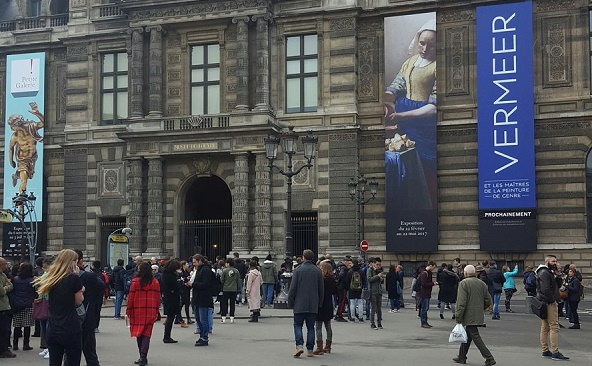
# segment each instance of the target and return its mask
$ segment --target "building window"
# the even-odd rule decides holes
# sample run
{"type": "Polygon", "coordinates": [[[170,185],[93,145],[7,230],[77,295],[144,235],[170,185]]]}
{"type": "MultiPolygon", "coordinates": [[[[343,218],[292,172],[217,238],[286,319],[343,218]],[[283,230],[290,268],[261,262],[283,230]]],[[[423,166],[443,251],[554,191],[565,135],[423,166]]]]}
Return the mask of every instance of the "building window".
{"type": "Polygon", "coordinates": [[[592,149],[588,153],[586,161],[586,201],[587,211],[586,209],[587,217],[587,226],[588,242],[592,242],[592,149]]]}
{"type": "Polygon", "coordinates": [[[32,17],[39,17],[41,14],[41,0],[30,0],[29,16],[32,17]]]}
{"type": "Polygon", "coordinates": [[[317,35],[302,35],[286,38],[286,113],[312,112],[317,111],[318,99],[318,39],[317,35]]]}
{"type": "Polygon", "coordinates": [[[121,53],[105,54],[102,56],[101,69],[101,121],[102,125],[109,125],[122,124],[128,117],[128,60],[127,53],[123,52],[121,53]]]}
{"type": "Polygon", "coordinates": [[[191,114],[195,115],[216,114],[220,113],[220,49],[218,44],[212,44],[208,45],[191,46],[191,114]]]}

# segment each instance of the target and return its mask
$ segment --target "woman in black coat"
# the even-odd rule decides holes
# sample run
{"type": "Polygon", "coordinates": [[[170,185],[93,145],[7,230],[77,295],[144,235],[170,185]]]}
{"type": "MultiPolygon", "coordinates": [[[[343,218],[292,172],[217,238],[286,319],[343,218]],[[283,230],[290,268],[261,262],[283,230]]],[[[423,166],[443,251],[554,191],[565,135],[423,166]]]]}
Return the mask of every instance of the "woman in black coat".
{"type": "Polygon", "coordinates": [[[455,307],[459,278],[457,274],[453,271],[449,270],[450,266],[446,265],[443,269],[440,278],[439,282],[439,286],[438,301],[442,303],[440,307],[440,318],[444,319],[443,313],[445,308],[444,304],[449,304],[453,315],[451,319],[455,319],[455,307]]]}
{"type": "Polygon", "coordinates": [[[400,308],[400,300],[402,292],[402,279],[397,271],[397,265],[391,264],[389,268],[389,271],[386,276],[386,287],[390,304],[390,308],[389,312],[398,312],[400,308]]]}
{"type": "Polygon", "coordinates": [[[179,275],[181,271],[181,265],[179,261],[173,259],[165,264],[161,280],[161,290],[164,313],[167,316],[165,326],[163,341],[165,343],[177,343],[177,341],[171,338],[171,332],[174,320],[180,309],[180,296],[179,275]]]}
{"type": "Polygon", "coordinates": [[[568,328],[571,329],[580,329],[579,317],[577,312],[580,299],[580,288],[581,284],[580,281],[576,275],[576,271],[573,269],[568,269],[568,276],[566,279],[565,289],[568,291],[568,296],[567,300],[569,304],[569,308],[570,314],[569,314],[570,321],[574,324],[568,328]]]}
{"type": "Polygon", "coordinates": [[[316,318],[315,327],[317,348],[314,350],[313,354],[320,355],[331,352],[332,336],[331,320],[333,319],[333,296],[337,294],[337,285],[333,273],[332,265],[328,262],[321,262],[319,266],[321,269],[323,275],[324,285],[323,303],[322,303],[316,318]],[[322,328],[324,326],[327,334],[325,347],[323,348],[322,328]]]}

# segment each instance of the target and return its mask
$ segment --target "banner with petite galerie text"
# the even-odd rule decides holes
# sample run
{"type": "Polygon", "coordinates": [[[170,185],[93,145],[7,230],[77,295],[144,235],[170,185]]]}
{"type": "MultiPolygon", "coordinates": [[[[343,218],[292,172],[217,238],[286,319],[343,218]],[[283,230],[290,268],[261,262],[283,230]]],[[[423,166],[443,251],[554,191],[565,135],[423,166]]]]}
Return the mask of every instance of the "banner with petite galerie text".
{"type": "Polygon", "coordinates": [[[385,18],[385,83],[387,87],[384,94],[385,126],[385,187],[386,209],[386,250],[392,252],[436,252],[438,243],[436,134],[437,110],[436,75],[436,13],[425,13],[390,17],[385,18]]]}
{"type": "Polygon", "coordinates": [[[524,1],[477,7],[477,66],[478,124],[479,213],[480,250],[499,252],[512,251],[533,251],[537,248],[534,128],[533,41],[532,1],[524,1]]]}
{"type": "MultiPolygon", "coordinates": [[[[8,209],[21,216],[29,230],[34,230],[38,225],[31,226],[31,222],[42,222],[43,184],[43,132],[45,121],[44,112],[45,92],[45,52],[37,53],[15,54],[7,56],[5,120],[5,146],[3,188],[3,209],[8,209]],[[35,205],[30,213],[20,202],[34,196],[35,200],[28,200],[35,205]]],[[[3,256],[12,257],[21,255],[20,245],[27,245],[27,237],[22,223],[13,214],[13,222],[3,224],[3,256]]],[[[43,248],[38,247],[37,251],[43,248]]]]}

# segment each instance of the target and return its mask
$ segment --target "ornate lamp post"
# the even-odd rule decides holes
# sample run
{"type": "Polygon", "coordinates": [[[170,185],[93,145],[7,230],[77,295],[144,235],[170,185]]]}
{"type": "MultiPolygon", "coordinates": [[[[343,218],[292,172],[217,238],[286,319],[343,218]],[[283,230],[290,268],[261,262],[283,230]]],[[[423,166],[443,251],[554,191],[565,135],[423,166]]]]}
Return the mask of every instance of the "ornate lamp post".
{"type": "Polygon", "coordinates": [[[291,205],[292,193],[292,178],[300,173],[305,168],[310,168],[313,166],[312,161],[314,159],[318,138],[313,137],[312,132],[308,132],[306,136],[301,139],[304,147],[304,153],[307,163],[294,171],[292,159],[296,152],[296,148],[298,137],[294,132],[291,126],[288,132],[281,135],[283,142],[283,150],[287,157],[287,162],[286,169],[284,170],[272,164],[277,157],[278,146],[280,142],[280,138],[273,134],[264,139],[266,154],[269,164],[270,174],[275,169],[281,174],[286,177],[287,187],[287,206],[286,229],[286,256],[292,258],[293,243],[291,215],[292,213],[291,205]]]}
{"type": "MultiPolygon", "coordinates": [[[[377,192],[378,182],[374,181],[368,182],[366,178],[362,175],[356,178],[358,179],[352,178],[348,184],[350,197],[352,200],[356,200],[360,214],[359,221],[360,219],[360,226],[358,242],[359,243],[364,239],[365,231],[365,205],[369,202],[375,198],[377,192]],[[365,195],[368,184],[370,187],[370,191],[371,197],[366,199],[365,195]]],[[[362,252],[363,258],[366,255],[362,252]]]]}
{"type": "MultiPolygon", "coordinates": [[[[14,205],[14,210],[8,210],[12,215],[18,219],[22,226],[26,236],[30,262],[33,266],[35,263],[35,255],[37,242],[38,224],[35,209],[36,197],[32,191],[28,197],[24,192],[20,194],[16,193],[12,200],[14,205]],[[26,225],[25,218],[29,217],[29,226],[26,225]]],[[[24,243],[21,243],[21,261],[26,261],[26,251],[24,243]]]]}

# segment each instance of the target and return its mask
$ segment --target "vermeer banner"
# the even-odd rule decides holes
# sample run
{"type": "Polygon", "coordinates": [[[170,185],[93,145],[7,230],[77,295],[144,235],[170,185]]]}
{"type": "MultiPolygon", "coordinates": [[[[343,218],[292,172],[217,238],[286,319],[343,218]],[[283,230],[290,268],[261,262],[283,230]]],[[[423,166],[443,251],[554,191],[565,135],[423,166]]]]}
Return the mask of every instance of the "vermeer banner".
{"type": "Polygon", "coordinates": [[[437,97],[436,90],[436,13],[426,13],[385,18],[385,83],[387,87],[384,95],[385,123],[386,225],[386,237],[387,251],[396,252],[429,252],[437,250],[438,237],[437,222],[437,179],[436,146],[437,97]]]}
{"type": "Polygon", "coordinates": [[[536,250],[536,204],[534,135],[533,50],[532,3],[528,1],[490,6],[477,7],[478,141],[480,232],[480,246],[483,251],[525,251],[536,250]]]}
{"type": "MultiPolygon", "coordinates": [[[[29,196],[31,192],[35,195],[35,215],[31,214],[26,216],[24,220],[27,224],[31,221],[41,221],[42,216],[43,190],[43,142],[45,86],[45,53],[29,53],[27,54],[7,55],[5,122],[5,146],[3,188],[4,188],[3,209],[14,209],[13,200],[17,194],[29,196]]],[[[4,241],[3,245],[5,249],[15,249],[23,240],[23,236],[17,233],[23,228],[20,222],[14,217],[13,223],[4,223],[4,241]]],[[[17,208],[16,213],[24,213],[17,208]]]]}

